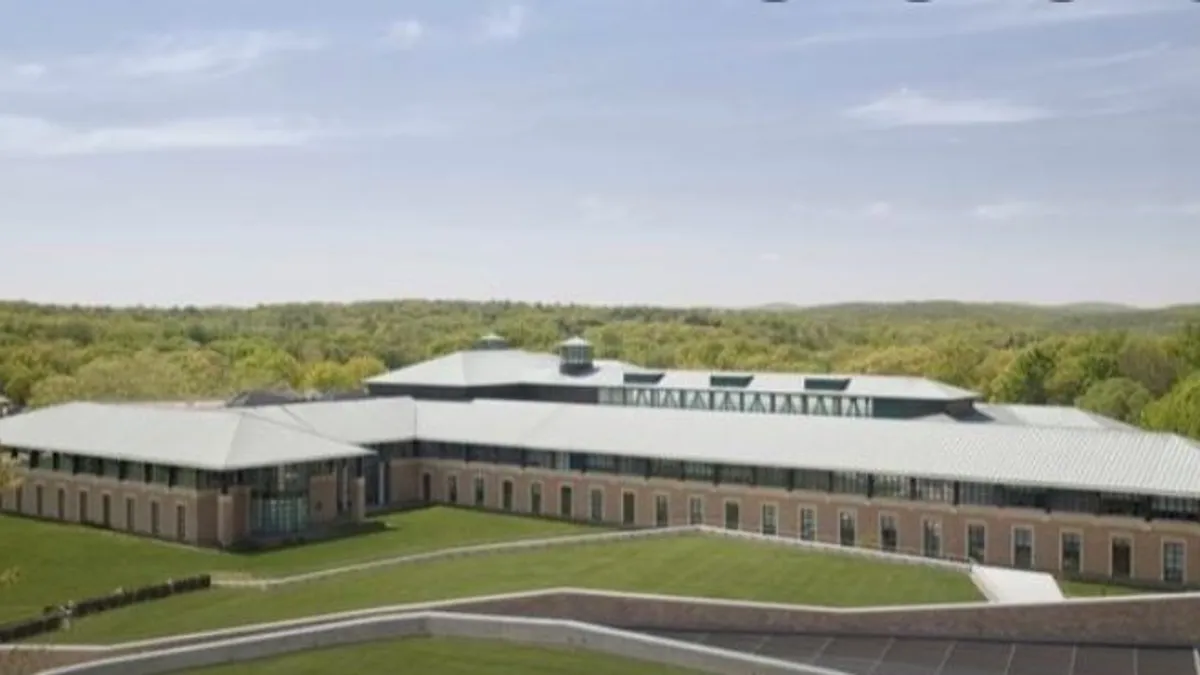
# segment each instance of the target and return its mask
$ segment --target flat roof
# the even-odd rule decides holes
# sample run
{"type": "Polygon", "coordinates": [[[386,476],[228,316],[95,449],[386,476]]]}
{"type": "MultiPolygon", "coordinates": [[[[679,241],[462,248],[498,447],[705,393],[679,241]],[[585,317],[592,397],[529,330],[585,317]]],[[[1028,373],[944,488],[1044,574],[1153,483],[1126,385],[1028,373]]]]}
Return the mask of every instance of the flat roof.
{"type": "Polygon", "coordinates": [[[976,392],[925,378],[905,376],[811,373],[727,373],[719,371],[652,369],[612,360],[596,360],[594,370],[579,374],[562,373],[559,368],[559,357],[553,354],[510,349],[460,351],[389,372],[366,380],[366,384],[456,387],[489,386],[508,384],[534,384],[560,386],[623,387],[626,373],[662,373],[655,384],[629,384],[638,387],[684,389],[724,389],[763,392],[946,401],[980,398],[976,392]],[[751,377],[746,387],[713,387],[710,380],[714,377],[738,375],[751,377]],[[845,387],[837,389],[807,388],[806,380],[845,380],[845,387]]]}
{"type": "Polygon", "coordinates": [[[186,468],[217,471],[246,469],[367,456],[373,453],[359,446],[335,440],[327,436],[229,409],[170,407],[147,405],[76,402],[36,410],[0,419],[0,444],[11,447],[78,454],[103,459],[164,464],[186,468]]]}

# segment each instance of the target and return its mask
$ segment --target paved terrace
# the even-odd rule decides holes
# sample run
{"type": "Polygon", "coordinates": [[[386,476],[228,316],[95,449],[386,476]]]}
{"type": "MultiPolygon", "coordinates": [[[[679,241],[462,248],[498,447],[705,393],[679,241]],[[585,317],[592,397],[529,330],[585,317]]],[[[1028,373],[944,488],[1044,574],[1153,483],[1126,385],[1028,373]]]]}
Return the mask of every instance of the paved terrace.
{"type": "Polygon", "coordinates": [[[1114,647],[1024,642],[945,640],[730,632],[714,633],[658,630],[652,635],[846,672],[851,675],[1200,675],[1200,656],[1195,649],[1114,647]]]}

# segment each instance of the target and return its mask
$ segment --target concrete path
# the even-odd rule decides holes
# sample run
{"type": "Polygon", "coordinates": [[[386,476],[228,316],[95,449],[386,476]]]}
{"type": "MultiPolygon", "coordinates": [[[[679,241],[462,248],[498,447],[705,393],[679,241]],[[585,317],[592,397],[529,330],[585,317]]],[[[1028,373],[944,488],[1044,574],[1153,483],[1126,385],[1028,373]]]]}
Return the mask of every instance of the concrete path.
{"type": "Polygon", "coordinates": [[[974,582],[991,602],[1000,603],[1043,603],[1063,601],[1065,598],[1055,578],[1047,573],[986,566],[974,566],[971,572],[971,577],[974,582]]]}

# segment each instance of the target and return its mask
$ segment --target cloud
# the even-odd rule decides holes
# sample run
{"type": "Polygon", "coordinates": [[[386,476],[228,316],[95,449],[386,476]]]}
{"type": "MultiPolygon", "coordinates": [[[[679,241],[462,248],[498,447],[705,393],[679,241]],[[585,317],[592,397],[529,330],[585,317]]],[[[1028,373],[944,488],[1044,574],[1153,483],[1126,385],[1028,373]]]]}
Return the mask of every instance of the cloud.
{"type": "Polygon", "coordinates": [[[1053,117],[1051,112],[1041,108],[1017,104],[997,99],[936,99],[908,89],[901,89],[872,102],[849,109],[845,114],[854,120],[881,127],[920,126],[956,126],[1024,123],[1053,117]]]}
{"type": "Polygon", "coordinates": [[[35,85],[47,76],[49,69],[45,64],[35,62],[5,63],[0,60],[0,91],[4,90],[23,89],[35,85]]]}
{"type": "Polygon", "coordinates": [[[525,6],[518,4],[513,4],[499,10],[494,11],[483,19],[482,26],[483,34],[486,39],[497,41],[512,41],[520,38],[524,33],[527,27],[528,12],[525,6]]]}
{"type": "Polygon", "coordinates": [[[31,157],[53,157],[104,154],[139,153],[185,150],[280,147],[293,147],[305,145],[316,139],[322,132],[314,126],[290,124],[278,120],[246,118],[217,118],[185,119],[150,125],[74,128],[36,117],[0,116],[0,156],[31,157]]]}
{"type": "Polygon", "coordinates": [[[420,21],[413,19],[405,19],[393,22],[388,28],[386,38],[388,44],[399,49],[412,49],[421,41],[425,34],[425,27],[420,21]]]}
{"type": "Polygon", "coordinates": [[[1007,221],[1042,216],[1048,214],[1049,210],[1043,205],[1034,202],[1024,201],[1006,201],[994,203],[978,205],[970,211],[975,217],[992,221],[1007,221]]]}
{"type": "Polygon", "coordinates": [[[201,33],[178,33],[143,38],[111,50],[65,56],[40,62],[0,62],[0,90],[28,90],[73,91],[90,85],[121,80],[145,81],[151,79],[213,77],[232,75],[263,65],[285,54],[321,49],[325,43],[319,38],[289,32],[248,30],[201,33]]]}
{"type": "Polygon", "coordinates": [[[779,262],[781,258],[780,254],[772,252],[765,252],[758,255],[759,261],[766,263],[774,263],[779,262]]]}
{"type": "Polygon", "coordinates": [[[1161,57],[1171,55],[1178,51],[1167,43],[1159,43],[1149,47],[1123,51],[1115,53],[1067,59],[1058,64],[1059,68],[1070,70],[1089,70],[1137,64],[1150,60],[1157,60],[1161,57]]]}
{"type": "Polygon", "coordinates": [[[115,56],[99,56],[96,61],[109,67],[117,74],[134,78],[199,75],[206,76],[219,76],[242,72],[280,54],[320,49],[324,43],[316,37],[276,31],[237,31],[203,34],[174,34],[157,36],[143,41],[129,53],[115,56]]]}
{"type": "Polygon", "coordinates": [[[1175,0],[1092,0],[1067,4],[1036,0],[965,0],[960,2],[931,3],[930,7],[892,6],[877,12],[878,23],[851,30],[809,34],[783,44],[785,48],[800,49],[830,45],[893,40],[914,40],[1015,30],[1028,30],[1188,9],[1175,0]]]}
{"type": "Polygon", "coordinates": [[[857,205],[833,205],[808,202],[793,203],[789,209],[791,213],[807,221],[834,222],[873,222],[913,222],[921,220],[924,215],[910,207],[903,207],[887,201],[875,201],[857,205]]]}

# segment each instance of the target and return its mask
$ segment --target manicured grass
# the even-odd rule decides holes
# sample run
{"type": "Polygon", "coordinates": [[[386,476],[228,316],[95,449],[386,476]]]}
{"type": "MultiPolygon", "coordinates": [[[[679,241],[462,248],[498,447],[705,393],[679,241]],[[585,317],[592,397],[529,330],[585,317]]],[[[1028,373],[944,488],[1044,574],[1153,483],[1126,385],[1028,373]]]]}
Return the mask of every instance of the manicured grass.
{"type": "Polygon", "coordinates": [[[320,650],[241,664],[187,671],[179,675],[326,675],[330,673],[396,673],[400,663],[404,672],[458,675],[689,675],[693,671],[587,651],[534,647],[479,640],[436,638],[411,638],[391,641],[320,650]]]}
{"type": "Polygon", "coordinates": [[[39,614],[45,606],[106,593],[120,587],[134,587],[206,572],[259,576],[277,576],[363,561],[482,543],[600,531],[583,525],[438,507],[386,516],[377,519],[389,528],[378,532],[255,554],[233,554],[192,548],[103,530],[0,516],[0,570],[16,567],[20,575],[16,584],[0,590],[0,623],[39,614]]]}
{"type": "Polygon", "coordinates": [[[670,537],[590,544],[426,562],[368,572],[355,573],[269,590],[215,590],[118,610],[76,622],[70,631],[54,635],[54,642],[108,642],[204,630],[391,604],[408,603],[561,586],[833,606],[860,606],[977,601],[983,599],[965,574],[913,565],[891,564],[851,556],[801,551],[788,547],[699,536],[670,537]]]}
{"type": "Polygon", "coordinates": [[[1065,597],[1100,597],[1111,596],[1120,597],[1147,593],[1147,591],[1129,587],[1088,582],[1068,581],[1060,581],[1059,585],[1065,597]]]}

